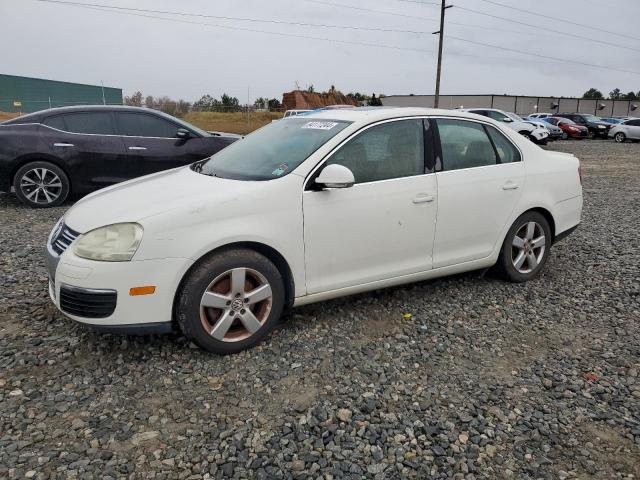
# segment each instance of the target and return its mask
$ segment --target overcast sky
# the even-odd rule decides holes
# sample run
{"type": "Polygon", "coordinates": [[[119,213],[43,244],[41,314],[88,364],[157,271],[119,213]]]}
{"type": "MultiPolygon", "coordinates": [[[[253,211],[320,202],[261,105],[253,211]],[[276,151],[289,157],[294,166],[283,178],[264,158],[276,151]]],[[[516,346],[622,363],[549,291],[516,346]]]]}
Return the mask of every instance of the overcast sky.
{"type": "MultiPolygon", "coordinates": [[[[406,0],[75,0],[79,2],[209,15],[394,30],[384,31],[314,27],[138,12],[134,15],[31,0],[0,0],[0,73],[10,74],[119,87],[128,95],[137,90],[156,96],[166,95],[193,101],[206,93],[219,97],[224,91],[238,97],[242,103],[260,96],[281,98],[283,92],[313,84],[317,91],[327,90],[332,84],[345,93],[355,91],[391,94],[433,94],[437,45],[439,7],[406,0]],[[306,36],[379,45],[368,46],[300,38],[306,36]],[[139,16],[169,17],[186,23],[139,16]],[[390,14],[360,10],[373,8],[390,14]]],[[[450,0],[455,6],[447,11],[446,34],[460,39],[639,73],[633,73],[575,65],[503,51],[446,37],[445,41],[442,94],[475,94],[480,93],[575,96],[594,86],[607,94],[616,86],[625,92],[640,90],[640,1],[634,0],[492,0],[554,17],[543,18],[501,7],[484,0],[450,0]],[[464,8],[613,44],[596,43],[470,12],[464,8]],[[567,23],[562,19],[625,35],[620,36],[567,23]]]]}

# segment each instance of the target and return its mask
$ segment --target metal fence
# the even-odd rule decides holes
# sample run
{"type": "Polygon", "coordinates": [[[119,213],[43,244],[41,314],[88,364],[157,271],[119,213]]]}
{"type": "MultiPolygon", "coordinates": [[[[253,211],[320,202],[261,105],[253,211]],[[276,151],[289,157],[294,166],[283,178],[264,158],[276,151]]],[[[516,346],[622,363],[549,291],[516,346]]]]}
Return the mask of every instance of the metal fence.
{"type": "MultiPolygon", "coordinates": [[[[564,112],[592,114],[605,117],[612,116],[640,116],[640,101],[600,99],[600,100],[554,97],[516,96],[502,95],[441,95],[439,104],[441,108],[449,109],[460,108],[494,108],[523,115],[528,115],[534,113],[560,113],[564,112]]],[[[434,104],[434,95],[393,95],[380,98],[384,106],[408,106],[432,108],[434,104]]]]}

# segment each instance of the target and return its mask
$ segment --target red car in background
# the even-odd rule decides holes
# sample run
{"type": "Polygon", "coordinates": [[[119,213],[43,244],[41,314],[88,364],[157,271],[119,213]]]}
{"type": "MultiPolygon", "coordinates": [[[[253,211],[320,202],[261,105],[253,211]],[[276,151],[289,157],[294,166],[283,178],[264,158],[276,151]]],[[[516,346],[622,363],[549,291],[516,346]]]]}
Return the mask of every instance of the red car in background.
{"type": "Polygon", "coordinates": [[[559,117],[551,117],[542,119],[544,121],[557,126],[563,131],[563,139],[573,138],[580,139],[586,138],[590,138],[589,129],[585,126],[579,125],[571,120],[565,118],[559,117]]]}

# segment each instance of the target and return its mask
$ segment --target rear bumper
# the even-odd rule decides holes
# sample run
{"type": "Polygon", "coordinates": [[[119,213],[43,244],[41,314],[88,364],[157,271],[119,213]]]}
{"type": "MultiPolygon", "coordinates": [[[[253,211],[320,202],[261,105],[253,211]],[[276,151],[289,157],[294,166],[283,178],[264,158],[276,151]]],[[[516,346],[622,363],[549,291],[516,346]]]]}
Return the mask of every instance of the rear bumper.
{"type": "Polygon", "coordinates": [[[553,243],[555,244],[561,241],[567,237],[572,233],[578,228],[580,224],[578,224],[574,226],[555,236],[553,243]]]}
{"type": "Polygon", "coordinates": [[[564,238],[577,228],[581,221],[581,217],[583,204],[583,199],[582,195],[578,195],[578,196],[565,200],[556,204],[552,210],[552,215],[554,219],[556,235],[555,234],[554,242],[564,238]]]}

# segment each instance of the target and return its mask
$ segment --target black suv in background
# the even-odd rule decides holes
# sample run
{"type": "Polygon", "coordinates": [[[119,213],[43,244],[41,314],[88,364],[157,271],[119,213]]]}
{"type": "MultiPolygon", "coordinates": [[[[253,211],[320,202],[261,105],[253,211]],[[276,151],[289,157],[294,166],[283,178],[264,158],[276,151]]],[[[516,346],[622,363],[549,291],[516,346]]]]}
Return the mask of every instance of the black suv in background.
{"type": "Polygon", "coordinates": [[[26,115],[0,124],[0,191],[10,192],[12,185],[18,198],[32,207],[47,207],[61,204],[71,194],[85,194],[112,184],[159,171],[189,164],[212,155],[238,138],[211,134],[171,116],[158,111],[136,107],[102,106],[82,106],[57,108],[26,115]]]}
{"type": "Polygon", "coordinates": [[[602,138],[607,139],[609,131],[612,125],[602,121],[601,118],[591,114],[571,113],[560,113],[553,116],[558,117],[566,118],[576,123],[576,124],[584,126],[588,128],[591,138],[602,138]]]}

